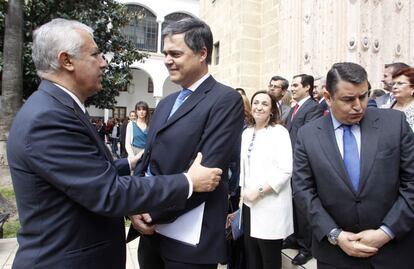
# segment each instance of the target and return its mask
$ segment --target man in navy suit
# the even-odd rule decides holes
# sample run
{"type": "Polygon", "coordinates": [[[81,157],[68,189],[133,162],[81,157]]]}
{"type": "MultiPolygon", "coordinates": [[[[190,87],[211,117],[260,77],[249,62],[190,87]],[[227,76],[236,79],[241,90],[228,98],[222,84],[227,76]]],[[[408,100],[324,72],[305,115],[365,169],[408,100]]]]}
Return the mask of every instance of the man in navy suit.
{"type": "MultiPolygon", "coordinates": [[[[312,96],[314,84],[314,77],[306,74],[294,75],[291,86],[292,96],[296,103],[295,107],[292,107],[287,118],[287,128],[289,132],[292,144],[292,148],[295,149],[296,139],[298,130],[307,123],[323,115],[323,110],[313,98],[312,96]]],[[[296,247],[296,242],[298,246],[298,254],[292,259],[292,263],[296,265],[302,265],[312,258],[310,247],[311,247],[311,232],[305,216],[304,218],[304,213],[300,211],[294,203],[294,213],[295,229],[294,234],[288,237],[284,242],[283,248],[291,248],[296,247]]]]}
{"type": "MultiPolygon", "coordinates": [[[[213,42],[213,38],[209,26],[199,19],[191,18],[172,23],[163,31],[165,63],[169,73],[171,81],[181,86],[183,89],[164,98],[157,107],[153,116],[143,157],[136,170],[137,173],[150,173],[155,175],[186,170],[198,151],[203,153],[203,165],[227,169],[234,148],[241,134],[243,125],[243,106],[240,93],[216,81],[208,72],[208,65],[211,61],[213,42]],[[176,104],[180,101],[181,105],[178,109],[176,104]],[[190,94],[184,98],[185,93],[190,94]]],[[[139,264],[141,269],[174,268],[217,268],[217,264],[226,260],[226,248],[225,229],[228,189],[226,172],[216,190],[208,194],[193,195],[188,201],[184,210],[170,208],[149,211],[152,222],[147,224],[139,219],[134,226],[142,234],[138,251],[139,264]],[[205,207],[202,222],[200,242],[195,247],[154,233],[154,224],[162,222],[170,222],[184,213],[198,206],[205,202],[205,207]]]]}
{"type": "Polygon", "coordinates": [[[21,225],[17,238],[19,245],[13,265],[14,269],[39,268],[113,268],[118,269],[125,268],[126,261],[124,215],[156,210],[166,207],[183,208],[192,191],[212,191],[218,184],[220,169],[203,168],[197,165],[199,158],[186,175],[180,172],[167,176],[160,176],[145,178],[130,176],[130,170],[134,168],[137,160],[133,158],[114,161],[110,153],[90,122],[83,103],[86,99],[101,89],[102,76],[107,64],[93,39],[93,30],[82,23],[61,19],[55,19],[35,30],[33,37],[32,57],[42,81],[38,89],[25,103],[17,115],[10,131],[7,152],[21,225]]]}
{"type": "Polygon", "coordinates": [[[358,269],[372,268],[377,269],[387,269],[391,268],[408,269],[414,268],[414,256],[412,252],[414,244],[414,135],[403,114],[399,110],[368,108],[368,87],[367,74],[363,67],[354,63],[338,63],[333,65],[327,76],[325,97],[330,107],[330,115],[313,121],[299,130],[294,158],[293,181],[294,200],[307,215],[313,233],[312,244],[312,253],[316,257],[319,269],[349,268],[358,269]]]}

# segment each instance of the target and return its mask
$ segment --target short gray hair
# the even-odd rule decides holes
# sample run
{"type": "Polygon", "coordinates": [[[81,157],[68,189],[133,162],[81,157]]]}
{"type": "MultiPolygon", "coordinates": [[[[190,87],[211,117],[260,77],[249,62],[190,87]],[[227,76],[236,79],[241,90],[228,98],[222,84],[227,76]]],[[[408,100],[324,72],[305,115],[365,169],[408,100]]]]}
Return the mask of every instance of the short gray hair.
{"type": "Polygon", "coordinates": [[[58,54],[63,51],[74,57],[78,57],[80,52],[80,47],[83,45],[84,41],[79,32],[79,30],[83,30],[93,36],[93,30],[88,26],[77,21],[57,18],[37,28],[33,33],[32,58],[36,67],[37,73],[42,79],[47,74],[56,71],[60,68],[60,64],[58,61],[58,54]]]}

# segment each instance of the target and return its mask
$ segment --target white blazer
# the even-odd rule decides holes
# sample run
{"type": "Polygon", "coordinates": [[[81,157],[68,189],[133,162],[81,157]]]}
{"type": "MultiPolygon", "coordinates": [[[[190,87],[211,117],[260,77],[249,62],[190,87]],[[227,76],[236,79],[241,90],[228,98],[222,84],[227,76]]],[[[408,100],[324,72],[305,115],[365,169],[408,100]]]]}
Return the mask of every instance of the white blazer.
{"type": "Polygon", "coordinates": [[[291,179],[293,162],[292,155],[292,148],[289,133],[286,128],[281,125],[276,125],[257,131],[249,162],[247,154],[249,146],[251,142],[254,131],[253,127],[246,129],[242,135],[240,178],[240,185],[242,188],[257,188],[261,187],[266,183],[272,187],[273,191],[258,199],[254,203],[243,202],[251,209],[251,232],[250,236],[261,239],[282,239],[293,233],[293,217],[291,179]]]}

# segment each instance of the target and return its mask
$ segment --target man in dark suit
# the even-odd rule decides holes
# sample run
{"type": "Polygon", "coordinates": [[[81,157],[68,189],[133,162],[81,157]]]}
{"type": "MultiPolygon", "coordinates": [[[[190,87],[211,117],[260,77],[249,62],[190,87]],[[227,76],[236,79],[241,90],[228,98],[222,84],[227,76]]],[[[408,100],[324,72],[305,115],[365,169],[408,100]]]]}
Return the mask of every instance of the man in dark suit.
{"type": "Polygon", "coordinates": [[[269,93],[274,96],[277,100],[278,102],[278,106],[282,121],[286,122],[291,107],[282,103],[282,99],[285,95],[287,92],[289,87],[289,83],[288,80],[280,76],[273,76],[270,80],[268,87],[269,93]]]}
{"type": "Polygon", "coordinates": [[[414,256],[412,252],[414,244],[414,136],[405,118],[404,114],[394,110],[367,109],[368,95],[367,73],[360,65],[353,63],[337,63],[328,71],[325,97],[331,109],[330,115],[312,122],[305,126],[299,131],[294,161],[293,182],[294,198],[308,217],[313,232],[312,251],[317,260],[319,269],[331,268],[385,268],[414,269],[414,256]]]}
{"type": "Polygon", "coordinates": [[[214,189],[220,170],[200,167],[193,167],[186,175],[178,172],[174,175],[143,178],[128,176],[138,160],[133,158],[114,161],[111,155],[91,123],[83,104],[87,97],[91,96],[102,88],[102,76],[107,64],[93,39],[93,30],[80,22],[61,19],[55,19],[35,30],[33,37],[32,56],[39,76],[43,79],[37,91],[31,95],[17,115],[11,128],[7,148],[8,160],[15,192],[21,227],[17,237],[19,245],[13,265],[13,269],[40,268],[114,268],[118,269],[125,268],[126,257],[124,215],[156,210],[166,207],[183,208],[192,191],[209,191],[214,189]]]}
{"type": "MultiPolygon", "coordinates": [[[[323,111],[311,95],[312,95],[314,84],[314,79],[312,76],[304,74],[300,74],[293,77],[291,88],[292,96],[296,104],[290,111],[287,120],[287,128],[290,134],[293,149],[295,148],[297,133],[299,129],[307,123],[323,115],[323,111]]],[[[296,265],[300,265],[304,264],[312,258],[311,251],[311,231],[304,213],[299,210],[294,203],[294,219],[295,229],[294,234],[288,237],[284,242],[283,248],[298,248],[298,254],[292,259],[292,263],[296,265]]]]}
{"type": "Polygon", "coordinates": [[[310,121],[322,116],[323,112],[311,95],[313,90],[314,83],[314,79],[312,76],[304,74],[300,74],[293,77],[291,87],[292,97],[296,103],[294,107],[292,107],[287,118],[287,128],[290,134],[292,145],[294,147],[296,140],[297,133],[300,127],[301,127],[310,121]]]}
{"type": "Polygon", "coordinates": [[[385,93],[385,94],[380,96],[380,97],[375,98],[376,105],[380,108],[385,106],[385,108],[389,108],[392,104],[394,102],[394,98],[392,94],[392,87],[393,83],[392,76],[401,69],[409,67],[410,66],[402,62],[394,62],[396,63],[385,64],[384,67],[383,78],[382,80],[385,93]]]}
{"type": "MultiPolygon", "coordinates": [[[[146,172],[154,175],[186,170],[197,152],[201,151],[203,155],[203,165],[219,167],[225,170],[228,166],[232,152],[241,134],[243,125],[243,104],[240,94],[231,88],[217,82],[208,72],[208,65],[211,61],[212,54],[213,38],[209,26],[199,19],[193,18],[172,23],[163,31],[165,64],[169,72],[171,81],[183,87],[183,89],[164,98],[159,104],[154,112],[142,161],[135,171],[141,174],[146,172]],[[178,101],[183,104],[176,110],[178,101]],[[190,96],[183,97],[186,91],[190,96]]],[[[206,195],[194,195],[188,200],[185,210],[170,209],[149,211],[152,223],[137,222],[134,227],[142,234],[148,234],[141,237],[138,252],[140,268],[145,269],[170,268],[217,268],[217,263],[226,260],[225,224],[226,220],[228,187],[226,172],[221,182],[215,191],[206,195]],[[154,233],[154,224],[171,221],[186,212],[198,206],[205,203],[200,242],[196,247],[154,233]]]]}
{"type": "Polygon", "coordinates": [[[313,99],[318,102],[320,108],[323,112],[323,115],[325,115],[329,113],[329,108],[323,94],[326,89],[326,81],[325,77],[319,77],[315,79],[314,84],[314,88],[312,93],[313,95],[313,99]]]}

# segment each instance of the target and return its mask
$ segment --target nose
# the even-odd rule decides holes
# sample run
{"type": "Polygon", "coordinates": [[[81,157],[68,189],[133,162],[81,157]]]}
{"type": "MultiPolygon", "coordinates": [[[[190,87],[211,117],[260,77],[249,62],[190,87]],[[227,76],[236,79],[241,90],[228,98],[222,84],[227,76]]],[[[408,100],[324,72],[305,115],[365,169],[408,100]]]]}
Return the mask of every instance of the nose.
{"type": "Polygon", "coordinates": [[[106,58],[102,52],[101,55],[101,67],[102,69],[106,69],[108,65],[108,63],[106,59],[106,58]]]}
{"type": "Polygon", "coordinates": [[[169,55],[165,55],[164,61],[165,65],[171,65],[172,63],[172,57],[169,55]]]}
{"type": "Polygon", "coordinates": [[[358,98],[356,98],[354,102],[353,107],[352,106],[353,110],[354,110],[358,112],[360,111],[362,107],[361,104],[361,100],[358,98]]]}

